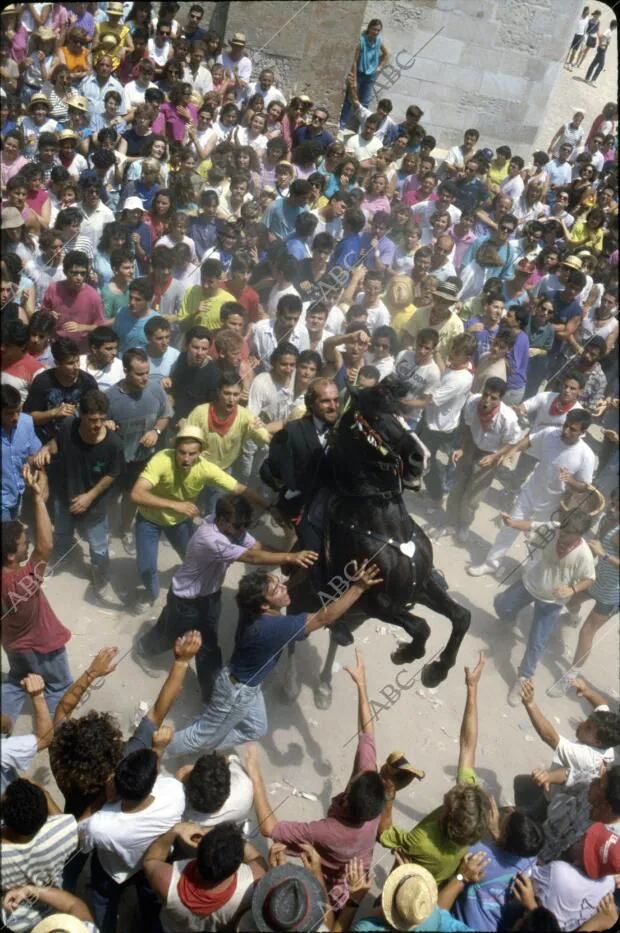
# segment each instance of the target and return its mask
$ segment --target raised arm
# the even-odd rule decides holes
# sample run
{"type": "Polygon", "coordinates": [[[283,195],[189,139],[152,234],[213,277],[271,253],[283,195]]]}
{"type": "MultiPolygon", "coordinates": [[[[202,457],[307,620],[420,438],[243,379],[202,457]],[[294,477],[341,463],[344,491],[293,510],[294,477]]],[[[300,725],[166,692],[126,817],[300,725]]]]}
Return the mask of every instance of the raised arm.
{"type": "Polygon", "coordinates": [[[190,663],[200,649],[202,642],[202,637],[199,631],[192,630],[177,638],[173,646],[174,659],[167,677],[157,697],[153,706],[145,716],[159,728],[175,702],[180,692],[190,663]]]}
{"type": "Polygon", "coordinates": [[[363,562],[358,571],[357,562],[351,561],[352,570],[347,581],[342,581],[345,585],[349,584],[342,596],[335,600],[325,608],[314,614],[308,616],[305,626],[305,630],[308,635],[322,627],[331,625],[341,617],[364,593],[369,588],[383,582],[379,575],[379,568],[367,561],[363,562]]]}
{"type": "Polygon", "coordinates": [[[246,748],[245,767],[253,786],[253,805],[257,820],[258,827],[262,835],[268,838],[272,837],[278,822],[268,801],[260,766],[257,746],[251,742],[246,748]]]}
{"type": "Polygon", "coordinates": [[[595,708],[599,706],[607,704],[607,700],[603,695],[587,684],[583,677],[578,677],[570,681],[570,685],[575,688],[578,696],[583,698],[595,708]]]}
{"type": "Polygon", "coordinates": [[[374,717],[369,703],[367,690],[365,666],[363,654],[360,649],[356,649],[356,668],[345,666],[345,670],[351,677],[357,687],[358,695],[358,732],[370,735],[374,735],[374,717]]]}
{"type": "Polygon", "coordinates": [[[522,702],[534,727],[540,738],[554,750],[558,747],[560,736],[558,732],[544,716],[537,706],[534,701],[534,686],[531,680],[525,680],[522,685],[521,690],[521,696],[522,702]]]}
{"type": "Polygon", "coordinates": [[[477,695],[478,685],[485,663],[484,655],[480,651],[479,660],[473,671],[465,666],[465,677],[467,696],[461,727],[459,743],[459,755],[457,773],[466,768],[474,770],[475,766],[475,758],[478,735],[478,716],[477,695]]]}
{"type": "Polygon", "coordinates": [[[50,745],[53,737],[53,724],[44,695],[45,683],[40,675],[31,673],[20,681],[21,686],[30,697],[32,702],[34,715],[34,734],[37,739],[37,751],[41,751],[50,745]]]}
{"type": "Polygon", "coordinates": [[[54,727],[62,721],[69,718],[86,693],[97,679],[107,676],[115,670],[118,647],[108,647],[100,650],[84,672],[72,685],[63,697],[57,707],[54,718],[54,727]]]}
{"type": "Polygon", "coordinates": [[[34,505],[35,531],[34,548],[30,559],[35,563],[37,579],[42,580],[53,546],[53,533],[52,526],[45,500],[44,490],[37,470],[26,464],[23,469],[23,475],[26,485],[32,490],[34,505]]]}

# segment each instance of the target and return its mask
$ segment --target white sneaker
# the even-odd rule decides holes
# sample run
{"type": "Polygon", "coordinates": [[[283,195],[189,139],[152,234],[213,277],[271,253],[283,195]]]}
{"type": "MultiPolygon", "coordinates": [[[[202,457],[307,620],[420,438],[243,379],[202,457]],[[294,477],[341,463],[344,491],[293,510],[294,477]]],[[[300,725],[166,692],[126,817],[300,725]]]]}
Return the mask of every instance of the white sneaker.
{"type": "Polygon", "coordinates": [[[133,532],[126,532],[121,537],[122,544],[125,551],[129,556],[136,556],[136,547],[133,532]]]}
{"type": "Polygon", "coordinates": [[[567,694],[569,686],[569,682],[581,674],[581,669],[572,665],[560,679],[547,690],[547,695],[552,698],[559,698],[567,694]]]}
{"type": "Polygon", "coordinates": [[[485,575],[494,575],[497,569],[498,569],[496,564],[485,562],[478,565],[470,565],[466,568],[468,575],[475,577],[485,575]]]}
{"type": "Polygon", "coordinates": [[[527,678],[519,677],[515,682],[508,695],[508,704],[513,708],[519,705],[521,701],[521,691],[522,685],[527,678]]]}

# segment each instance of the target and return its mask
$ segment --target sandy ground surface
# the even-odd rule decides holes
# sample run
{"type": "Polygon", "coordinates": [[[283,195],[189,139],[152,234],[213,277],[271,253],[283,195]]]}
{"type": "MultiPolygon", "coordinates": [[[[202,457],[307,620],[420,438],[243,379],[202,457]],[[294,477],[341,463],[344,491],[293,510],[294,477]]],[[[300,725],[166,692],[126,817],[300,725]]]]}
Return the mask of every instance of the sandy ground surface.
{"type": "MultiPolygon", "coordinates": [[[[464,569],[469,560],[480,561],[497,530],[494,519],[511,502],[496,481],[475,517],[473,543],[465,548],[456,546],[452,538],[442,538],[435,547],[435,565],[446,574],[452,594],[472,611],[472,623],[456,664],[445,683],[435,690],[423,689],[419,676],[424,661],[399,669],[389,659],[400,633],[397,628],[369,619],[355,636],[365,653],[370,698],[377,705],[376,738],[380,761],[392,750],[403,750],[412,763],[426,772],[426,779],[400,793],[395,804],[395,822],[409,828],[438,804],[455,777],[459,727],[465,698],[463,665],[474,665],[481,650],[488,660],[480,688],[478,772],[485,785],[504,802],[511,801],[513,776],[550,761],[550,751],[538,740],[521,705],[514,710],[505,702],[525,646],[532,610],[525,611],[515,625],[501,623],[493,613],[493,598],[499,587],[493,577],[469,578],[464,569]],[[411,684],[403,691],[394,684],[398,671],[400,685],[411,684]]],[[[342,666],[354,662],[354,648],[339,649],[333,681],[333,704],[329,711],[317,710],[312,695],[327,648],[329,635],[319,631],[297,650],[302,689],[298,702],[290,703],[281,697],[282,663],[265,685],[271,733],[261,743],[264,774],[279,819],[315,819],[325,814],[331,796],[345,787],[354,757],[356,721],[356,689],[342,666]],[[315,800],[297,796],[293,789],[314,795],[315,800]]],[[[134,713],[141,699],[152,703],[165,676],[166,657],[155,677],[148,676],[130,658],[132,640],[153,614],[138,619],[119,603],[104,612],[87,601],[88,571],[86,564],[79,575],[64,573],[45,582],[45,591],[55,611],[74,634],[68,648],[72,671],[77,678],[101,646],[117,645],[123,658],[117,670],[81,708],[82,713],[91,708],[115,711],[127,737],[133,728],[134,713]]],[[[544,693],[567,668],[576,644],[577,629],[563,621],[550,641],[536,676],[536,691],[541,707],[563,735],[570,736],[587,707],[573,695],[551,700],[544,693]]],[[[587,86],[574,74],[562,72],[546,126],[553,129],[579,105],[587,111],[587,126],[615,90],[616,52],[613,48],[597,90],[587,86]]],[[[618,619],[616,615],[601,633],[583,673],[600,689],[617,699],[618,679],[618,619]]],[[[227,575],[220,629],[224,658],[230,656],[236,621],[234,591],[243,567],[235,565],[227,575]]],[[[192,720],[199,709],[197,683],[192,669],[168,722],[180,729],[192,720]]],[[[125,554],[118,538],[113,538],[113,581],[117,590],[135,586],[135,562],[125,554]]],[[[425,661],[441,649],[449,635],[449,621],[423,609],[432,629],[425,661]]],[[[161,606],[177,560],[170,546],[160,546],[161,606]]],[[[29,773],[54,791],[46,753],[36,757],[29,773]]],[[[429,516],[423,497],[408,493],[406,501],[413,516],[425,527],[429,516]]],[[[391,865],[390,855],[377,845],[375,875],[380,885],[391,865]]],[[[16,734],[31,731],[31,717],[26,705],[16,727],[16,734]]],[[[263,524],[257,533],[266,543],[277,544],[279,534],[263,524]]],[[[509,555],[514,565],[526,555],[520,541],[509,555]]],[[[551,133],[541,131],[540,147],[545,149],[551,133]]]]}

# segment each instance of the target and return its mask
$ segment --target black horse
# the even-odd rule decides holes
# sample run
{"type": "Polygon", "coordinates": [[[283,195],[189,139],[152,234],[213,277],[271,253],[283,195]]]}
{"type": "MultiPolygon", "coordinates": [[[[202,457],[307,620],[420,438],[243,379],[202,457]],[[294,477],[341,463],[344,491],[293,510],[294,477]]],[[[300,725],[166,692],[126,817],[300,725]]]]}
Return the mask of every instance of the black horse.
{"type": "MultiPolygon", "coordinates": [[[[292,590],[294,611],[322,608],[327,598],[335,598],[352,568],[352,561],[367,558],[380,567],[383,583],[369,590],[332,630],[328,653],[315,694],[316,705],[326,709],[331,703],[331,676],[337,645],[352,642],[351,630],[370,617],[401,626],[411,639],[391,653],[395,664],[409,663],[424,656],[430,628],[424,618],[411,611],[418,603],[447,617],[452,624],[451,636],[437,659],[424,667],[421,679],[425,686],[434,687],[443,681],[455,663],[458,650],[470,624],[470,612],[456,603],[448,594],[442,577],[433,568],[433,555],[431,541],[409,515],[403,503],[403,490],[419,490],[427,452],[400,415],[399,402],[407,388],[395,377],[388,377],[375,387],[351,391],[350,403],[333,434],[326,460],[326,485],[317,493],[322,501],[323,549],[320,593],[316,593],[316,581],[309,598],[307,587],[292,590]]],[[[297,693],[293,686],[288,693],[297,693]]]]}

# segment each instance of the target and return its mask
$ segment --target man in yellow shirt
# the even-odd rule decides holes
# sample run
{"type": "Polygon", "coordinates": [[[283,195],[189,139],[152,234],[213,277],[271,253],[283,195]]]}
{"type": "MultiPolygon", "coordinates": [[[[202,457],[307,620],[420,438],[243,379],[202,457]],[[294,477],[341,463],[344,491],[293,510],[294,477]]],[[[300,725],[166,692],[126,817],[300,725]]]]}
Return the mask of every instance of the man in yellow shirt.
{"type": "Polygon", "coordinates": [[[131,499],[137,505],[136,530],[137,568],[146,592],[140,594],[134,610],[139,613],[152,606],[159,595],[159,584],[157,566],[159,537],[164,533],[182,560],[189,541],[195,529],[193,521],[200,513],[195,501],[205,486],[214,485],[225,492],[246,496],[250,503],[260,508],[269,507],[264,499],[237,482],[226,472],[202,455],[205,444],[203,433],[198,427],[183,427],[176,436],[173,449],[165,449],[153,456],[131,490],[131,499]]]}
{"type": "Polygon", "coordinates": [[[433,297],[433,303],[427,306],[419,307],[404,326],[403,336],[405,343],[408,337],[412,338],[412,347],[419,331],[430,327],[438,332],[439,340],[435,353],[435,361],[442,371],[445,367],[451,350],[453,338],[464,332],[464,326],[458,314],[451,309],[457,301],[462,282],[456,277],[449,277],[446,281],[437,283],[432,293],[433,297]]]}
{"type": "MultiPolygon", "coordinates": [[[[186,425],[199,428],[203,433],[205,440],[204,454],[211,462],[222,470],[229,473],[233,464],[241,454],[246,441],[250,440],[260,446],[265,446],[270,443],[271,435],[256,417],[246,408],[239,405],[243,384],[240,376],[233,372],[226,372],[221,374],[216,398],[214,402],[196,406],[187,418],[186,425]]],[[[200,497],[200,504],[205,514],[210,514],[218,494],[218,489],[206,487],[200,497]]]]}
{"type": "Polygon", "coordinates": [[[201,325],[212,331],[218,330],[221,326],[220,314],[222,306],[227,302],[234,302],[236,298],[231,294],[218,286],[222,275],[222,266],[220,261],[216,259],[206,259],[201,265],[201,284],[192,286],[185,294],[179,312],[177,319],[184,331],[195,325],[201,325]]]}

